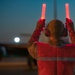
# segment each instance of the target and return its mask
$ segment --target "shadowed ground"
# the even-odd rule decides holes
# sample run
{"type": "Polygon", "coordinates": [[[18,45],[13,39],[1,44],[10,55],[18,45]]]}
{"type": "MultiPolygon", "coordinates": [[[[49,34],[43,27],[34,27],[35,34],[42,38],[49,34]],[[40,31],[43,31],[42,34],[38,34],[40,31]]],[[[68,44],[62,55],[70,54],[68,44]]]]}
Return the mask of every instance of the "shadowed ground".
{"type": "Polygon", "coordinates": [[[30,69],[25,58],[12,58],[12,61],[9,57],[8,59],[4,58],[1,62],[0,60],[0,75],[38,75],[37,72],[37,66],[34,65],[33,64],[32,69],[30,69]]]}

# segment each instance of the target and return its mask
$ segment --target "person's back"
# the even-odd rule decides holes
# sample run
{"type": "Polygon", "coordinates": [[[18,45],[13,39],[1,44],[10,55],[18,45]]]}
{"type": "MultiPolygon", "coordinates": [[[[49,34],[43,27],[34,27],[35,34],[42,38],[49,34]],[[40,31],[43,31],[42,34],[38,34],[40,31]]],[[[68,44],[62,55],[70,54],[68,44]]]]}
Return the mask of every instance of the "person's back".
{"type": "Polygon", "coordinates": [[[75,50],[75,45],[71,44],[65,44],[64,46],[60,47],[53,47],[48,44],[42,43],[37,43],[37,48],[38,52],[37,50],[38,58],[37,56],[38,69],[39,75],[74,75],[74,70],[75,60],[74,56],[75,58],[75,52],[74,48],[75,50]]]}
{"type": "Polygon", "coordinates": [[[38,69],[38,75],[73,75],[74,67],[74,60],[75,54],[74,49],[75,51],[75,45],[69,44],[67,44],[60,38],[63,37],[67,36],[67,29],[63,27],[65,26],[63,24],[60,20],[52,20],[47,26],[46,30],[45,35],[49,37],[50,40],[48,44],[39,42],[39,37],[43,27],[44,27],[45,23],[45,20],[39,20],[37,24],[37,26],[35,30],[32,35],[32,36],[29,41],[28,44],[28,50],[29,52],[32,56],[33,57],[36,59],[37,59],[38,69]],[[72,57],[72,61],[71,59],[72,57]]]}

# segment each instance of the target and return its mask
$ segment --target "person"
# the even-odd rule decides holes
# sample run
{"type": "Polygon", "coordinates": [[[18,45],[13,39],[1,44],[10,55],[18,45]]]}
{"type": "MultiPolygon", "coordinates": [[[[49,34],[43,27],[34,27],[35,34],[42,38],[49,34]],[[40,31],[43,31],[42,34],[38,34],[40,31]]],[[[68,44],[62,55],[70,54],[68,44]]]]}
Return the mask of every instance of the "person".
{"type": "Polygon", "coordinates": [[[47,26],[45,27],[45,19],[41,19],[37,22],[36,27],[31,37],[28,42],[28,50],[31,56],[37,60],[38,71],[38,75],[74,75],[75,59],[75,47],[74,40],[75,42],[73,35],[74,35],[74,31],[73,33],[74,30],[72,29],[73,27],[73,21],[72,23],[71,19],[66,19],[66,29],[63,23],[62,22],[62,21],[55,19],[49,22],[47,26]],[[48,43],[40,42],[39,39],[43,28],[44,26],[45,28],[45,34],[48,38],[49,36],[49,41],[48,43]],[[66,37],[68,35],[68,31],[69,31],[69,35],[71,39],[72,43],[64,43],[66,42],[62,40],[62,37],[66,37]]]}
{"type": "Polygon", "coordinates": [[[32,56],[29,53],[27,57],[27,63],[30,70],[33,70],[33,64],[34,64],[34,66],[37,66],[37,62],[36,59],[32,58],[32,56]],[[33,63],[33,64],[32,63],[33,63]]]}

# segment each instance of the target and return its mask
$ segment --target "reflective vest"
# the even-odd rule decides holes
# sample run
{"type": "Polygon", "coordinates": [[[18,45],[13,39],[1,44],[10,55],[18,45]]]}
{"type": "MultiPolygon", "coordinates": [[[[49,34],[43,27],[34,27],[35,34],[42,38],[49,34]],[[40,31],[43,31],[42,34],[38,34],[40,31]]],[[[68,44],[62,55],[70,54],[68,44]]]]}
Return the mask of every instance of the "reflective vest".
{"type": "Polygon", "coordinates": [[[60,47],[55,47],[51,46],[48,44],[38,42],[37,45],[37,49],[38,57],[37,61],[38,67],[38,75],[74,75],[74,71],[75,59],[75,45],[71,44],[65,44],[64,46],[60,47]]]}

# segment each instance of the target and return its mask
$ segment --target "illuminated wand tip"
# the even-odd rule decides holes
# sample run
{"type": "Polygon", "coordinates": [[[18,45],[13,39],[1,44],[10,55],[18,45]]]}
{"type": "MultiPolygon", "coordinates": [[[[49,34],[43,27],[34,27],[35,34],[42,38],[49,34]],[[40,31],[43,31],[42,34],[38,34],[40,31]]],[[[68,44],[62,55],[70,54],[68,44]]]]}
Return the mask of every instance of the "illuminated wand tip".
{"type": "Polygon", "coordinates": [[[70,15],[69,8],[69,4],[67,3],[65,4],[66,14],[66,18],[70,19],[70,15]]]}
{"type": "Polygon", "coordinates": [[[64,5],[69,6],[69,4],[67,3],[64,5]]]}
{"type": "Polygon", "coordinates": [[[44,4],[46,3],[42,4],[42,8],[41,19],[45,19],[46,9],[46,4],[44,4]]]}

